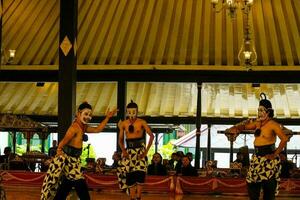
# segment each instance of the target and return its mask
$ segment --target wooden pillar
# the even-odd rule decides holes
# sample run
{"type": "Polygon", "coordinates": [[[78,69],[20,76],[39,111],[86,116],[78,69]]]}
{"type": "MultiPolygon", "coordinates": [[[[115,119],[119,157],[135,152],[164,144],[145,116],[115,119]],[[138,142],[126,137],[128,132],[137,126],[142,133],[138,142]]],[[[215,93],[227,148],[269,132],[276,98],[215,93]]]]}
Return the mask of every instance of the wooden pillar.
{"type": "Polygon", "coordinates": [[[12,132],[13,142],[13,153],[16,154],[16,131],[14,131],[12,132]]]}
{"type": "Polygon", "coordinates": [[[45,140],[44,139],[41,140],[42,142],[41,146],[42,144],[41,148],[41,152],[44,153],[45,153],[45,140]]]}
{"type": "Polygon", "coordinates": [[[227,136],[228,141],[230,141],[230,162],[233,162],[233,142],[235,141],[238,134],[234,134],[226,133],[225,131],[226,138],[227,136]]]}
{"type": "Polygon", "coordinates": [[[208,124],[208,128],[207,143],[207,158],[206,156],[207,159],[205,160],[211,160],[211,124],[208,124]]]}
{"type": "Polygon", "coordinates": [[[233,162],[233,141],[230,141],[230,163],[233,162]]]}
{"type": "Polygon", "coordinates": [[[1,52],[0,59],[0,69],[1,71],[2,61],[2,52],[3,54],[2,50],[3,46],[2,45],[2,35],[3,29],[2,31],[3,27],[3,22],[2,24],[3,20],[3,11],[4,13],[3,8],[4,10],[3,5],[3,0],[0,0],[0,13],[1,11],[0,16],[0,52],[1,50],[0,54],[1,52]]]}
{"type": "Polygon", "coordinates": [[[158,149],[158,141],[159,133],[155,132],[155,153],[157,153],[158,149]]]}
{"type": "Polygon", "coordinates": [[[26,131],[25,133],[24,131],[24,135],[26,139],[27,143],[26,152],[29,152],[30,150],[30,143],[32,136],[33,138],[34,132],[30,132],[26,131]]]}
{"type": "MultiPolygon", "coordinates": [[[[117,104],[119,111],[117,115],[118,119],[123,120],[125,119],[126,113],[126,88],[127,90],[126,82],[122,80],[123,81],[118,81],[118,88],[117,93],[118,95],[117,100],[117,104]]],[[[120,148],[118,143],[119,133],[119,129],[117,125],[117,139],[116,144],[117,148],[116,148],[118,152],[121,152],[121,148],[120,148]]]]}
{"type": "Polygon", "coordinates": [[[75,114],[76,106],[76,80],[77,72],[76,74],[77,58],[77,44],[76,40],[77,36],[77,26],[78,4],[78,0],[60,0],[60,26],[59,49],[59,80],[58,103],[58,139],[59,141],[64,137],[65,133],[72,122],[74,118],[75,114]]]}
{"type": "Polygon", "coordinates": [[[196,141],[195,158],[195,168],[198,169],[200,168],[200,143],[201,125],[201,83],[197,83],[198,92],[197,99],[197,107],[196,124],[196,141]]]}
{"type": "Polygon", "coordinates": [[[41,146],[42,144],[41,148],[41,152],[43,152],[44,154],[45,150],[45,142],[49,135],[49,132],[40,132],[39,134],[39,138],[40,138],[42,142],[41,146]]]}

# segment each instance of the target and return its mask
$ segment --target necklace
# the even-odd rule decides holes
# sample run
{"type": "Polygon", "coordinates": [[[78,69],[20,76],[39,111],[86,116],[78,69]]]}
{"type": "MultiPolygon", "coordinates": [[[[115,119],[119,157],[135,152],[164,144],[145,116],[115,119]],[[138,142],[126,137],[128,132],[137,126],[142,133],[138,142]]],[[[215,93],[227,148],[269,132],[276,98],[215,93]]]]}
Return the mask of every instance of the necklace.
{"type": "Polygon", "coordinates": [[[260,121],[260,125],[259,128],[256,129],[254,133],[255,137],[257,137],[261,135],[261,129],[264,125],[268,123],[269,120],[270,122],[270,119],[267,119],[263,121],[260,121]]]}
{"type": "Polygon", "coordinates": [[[134,133],[134,125],[132,124],[134,124],[136,120],[133,121],[129,120],[130,124],[128,128],[129,133],[134,133]]]}

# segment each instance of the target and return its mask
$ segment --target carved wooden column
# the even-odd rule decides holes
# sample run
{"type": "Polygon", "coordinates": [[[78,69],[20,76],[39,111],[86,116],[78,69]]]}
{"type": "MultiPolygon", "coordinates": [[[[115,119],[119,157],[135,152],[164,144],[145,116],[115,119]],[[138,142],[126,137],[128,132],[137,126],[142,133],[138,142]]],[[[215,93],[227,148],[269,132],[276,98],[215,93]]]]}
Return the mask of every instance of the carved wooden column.
{"type": "Polygon", "coordinates": [[[200,168],[200,144],[201,126],[201,91],[202,83],[197,83],[198,92],[197,101],[197,107],[196,124],[196,140],[195,157],[195,168],[198,169],[200,168]]]}
{"type": "Polygon", "coordinates": [[[233,162],[233,142],[237,139],[235,138],[239,135],[237,134],[226,133],[225,131],[225,135],[227,138],[229,142],[230,140],[230,162],[233,162]]]}
{"type": "Polygon", "coordinates": [[[24,132],[23,132],[25,139],[26,137],[27,143],[26,152],[29,152],[30,150],[30,141],[34,134],[34,132],[26,131],[24,132]]]}
{"type": "Polygon", "coordinates": [[[60,18],[59,57],[59,79],[58,102],[58,140],[60,141],[64,136],[68,128],[71,124],[75,116],[76,104],[76,93],[77,71],[77,32],[78,10],[78,0],[60,0],[60,18]]]}
{"type": "Polygon", "coordinates": [[[45,140],[49,137],[47,136],[51,133],[44,131],[46,132],[41,132],[39,133],[39,137],[42,141],[41,152],[45,153],[45,140]]]}

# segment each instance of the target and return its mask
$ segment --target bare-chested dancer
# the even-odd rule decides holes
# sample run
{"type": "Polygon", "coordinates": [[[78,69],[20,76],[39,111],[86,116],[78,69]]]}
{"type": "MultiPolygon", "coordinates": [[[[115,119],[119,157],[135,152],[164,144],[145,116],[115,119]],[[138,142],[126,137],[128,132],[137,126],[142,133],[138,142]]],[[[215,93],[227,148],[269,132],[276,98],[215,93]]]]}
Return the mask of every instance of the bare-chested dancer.
{"type": "Polygon", "coordinates": [[[76,191],[79,198],[83,200],[89,200],[90,198],[88,191],[88,188],[83,175],[81,171],[80,160],[80,156],[82,152],[82,147],[83,141],[87,141],[87,135],[84,133],[98,133],[102,131],[105,127],[109,120],[117,111],[117,109],[107,112],[106,118],[96,127],[90,127],[88,124],[92,117],[92,109],[91,105],[85,102],[79,106],[76,118],[67,131],[64,137],[60,142],[57,149],[57,155],[53,160],[50,165],[47,173],[44,179],[41,195],[41,200],[55,199],[60,200],[65,200],[73,186],[76,191]]]}
{"type": "Polygon", "coordinates": [[[120,122],[118,126],[120,130],[119,139],[119,144],[122,151],[123,159],[123,163],[126,174],[126,181],[124,184],[129,188],[130,196],[130,200],[137,200],[141,199],[142,186],[141,183],[144,183],[147,169],[147,162],[146,157],[149,150],[153,142],[154,136],[146,121],[142,119],[137,118],[138,108],[137,104],[132,101],[126,106],[127,119],[121,122],[120,122]],[[150,137],[147,146],[146,145],[145,137],[144,133],[146,132],[150,137]],[[126,147],[125,149],[124,140],[126,135],[126,147]]]}
{"type": "Polygon", "coordinates": [[[278,188],[279,175],[280,171],[280,160],[279,156],[280,152],[284,149],[288,140],[287,136],[283,132],[282,126],[273,120],[274,113],[271,102],[266,99],[266,95],[263,93],[260,95],[261,99],[259,103],[258,116],[257,120],[247,120],[240,123],[226,130],[229,133],[233,134],[237,134],[243,130],[255,130],[255,138],[254,140],[255,152],[251,159],[250,166],[247,176],[246,180],[248,184],[248,192],[250,200],[258,200],[259,198],[261,189],[263,189],[264,194],[263,195],[263,200],[271,200],[275,199],[275,194],[278,188]],[[277,148],[275,147],[276,137],[279,137],[280,142],[277,148]]]}

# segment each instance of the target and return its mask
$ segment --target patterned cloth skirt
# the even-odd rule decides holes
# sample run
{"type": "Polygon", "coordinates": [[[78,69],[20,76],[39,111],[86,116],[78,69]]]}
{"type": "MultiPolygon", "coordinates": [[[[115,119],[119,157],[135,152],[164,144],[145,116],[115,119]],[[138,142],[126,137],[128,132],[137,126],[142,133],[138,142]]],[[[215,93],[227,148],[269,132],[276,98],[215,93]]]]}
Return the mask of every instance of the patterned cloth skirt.
{"type": "MultiPolygon", "coordinates": [[[[277,157],[273,160],[269,160],[267,159],[263,156],[258,156],[254,154],[250,162],[250,165],[246,179],[247,183],[255,183],[265,181],[267,181],[274,177],[277,182],[277,183],[279,183],[280,179],[279,175],[280,175],[281,168],[280,159],[281,158],[277,157]]],[[[278,184],[277,185],[276,193],[277,193],[279,188],[279,184],[278,184]]]]}
{"type": "Polygon", "coordinates": [[[130,172],[139,171],[147,172],[147,163],[146,158],[140,159],[139,156],[140,155],[145,151],[145,145],[141,146],[143,147],[135,148],[129,148],[125,151],[127,151],[129,155],[129,158],[123,158],[123,159],[119,161],[119,165],[117,168],[117,173],[119,185],[120,188],[128,193],[128,189],[129,189],[126,183],[126,174],[130,172]]]}
{"type": "Polygon", "coordinates": [[[50,164],[49,168],[43,182],[41,193],[41,200],[52,200],[55,196],[58,188],[61,183],[61,179],[63,176],[70,180],[75,180],[84,179],[84,177],[81,171],[80,158],[81,157],[75,157],[69,156],[66,154],[62,155],[64,156],[58,156],[54,158],[50,164]]]}

